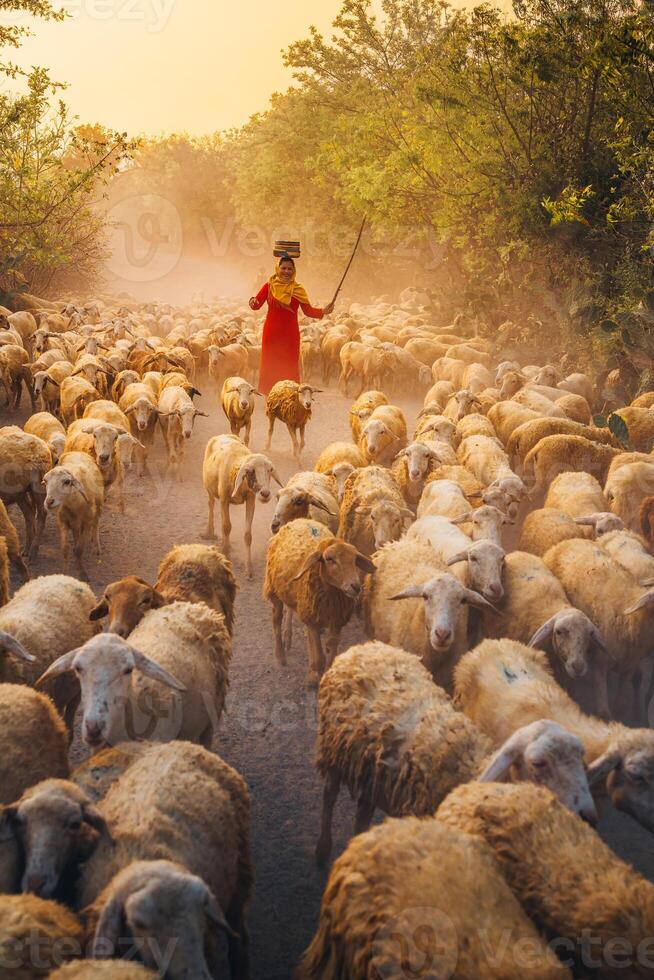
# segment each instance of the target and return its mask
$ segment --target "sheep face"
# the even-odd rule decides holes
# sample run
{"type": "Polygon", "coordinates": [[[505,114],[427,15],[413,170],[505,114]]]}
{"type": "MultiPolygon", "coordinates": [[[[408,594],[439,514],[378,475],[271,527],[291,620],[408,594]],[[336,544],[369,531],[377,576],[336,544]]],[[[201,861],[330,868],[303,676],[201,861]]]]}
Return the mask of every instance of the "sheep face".
{"type": "Polygon", "coordinates": [[[503,549],[492,541],[482,540],[474,543],[465,551],[450,558],[446,564],[451,566],[463,561],[467,561],[468,567],[468,575],[471,588],[482,595],[489,603],[501,601],[504,595],[502,576],[505,565],[505,553],[503,549]]]}
{"type": "Polygon", "coordinates": [[[461,607],[465,604],[473,605],[477,608],[488,610],[494,609],[482,596],[464,586],[450,574],[441,573],[422,585],[412,585],[390,599],[395,600],[410,598],[419,598],[424,600],[425,627],[430,646],[436,653],[445,654],[449,652],[454,642],[457,623],[461,607]]]}
{"type": "MultiPolygon", "coordinates": [[[[607,788],[613,804],[617,809],[627,813],[648,829],[654,832],[654,737],[652,731],[638,730],[639,744],[614,753],[608,752],[608,762],[612,767],[607,779],[607,788]]],[[[597,770],[601,771],[603,762],[607,763],[607,757],[603,757],[589,768],[589,777],[592,781],[597,770]]]]}
{"type": "Polygon", "coordinates": [[[104,819],[85,793],[74,784],[61,780],[46,780],[26,791],[20,800],[8,808],[7,814],[24,855],[25,866],[21,884],[22,891],[32,893],[44,899],[51,898],[55,893],[67,864],[76,855],[89,856],[97,840],[96,836],[89,833],[89,827],[101,832],[106,830],[104,819]]]}
{"type": "Polygon", "coordinates": [[[430,418],[428,423],[421,427],[421,434],[433,433],[433,439],[452,445],[454,437],[456,433],[456,425],[448,419],[440,415],[430,418]]]}
{"type": "Polygon", "coordinates": [[[455,420],[459,421],[480,406],[478,399],[467,389],[462,389],[453,395],[453,400],[456,406],[455,413],[455,420]]]}
{"type": "Polygon", "coordinates": [[[65,445],[65,435],[62,433],[56,433],[50,437],[48,441],[48,445],[51,451],[55,464],[64,451],[65,445]]]}
{"type": "Polygon", "coordinates": [[[86,434],[92,434],[94,441],[94,448],[97,465],[103,470],[108,468],[111,463],[114,456],[117,440],[122,433],[119,429],[114,426],[108,424],[104,424],[100,426],[94,426],[82,427],[81,431],[86,434]]]}
{"type": "Polygon", "coordinates": [[[552,721],[545,720],[535,722],[517,730],[497,752],[479,778],[483,782],[493,782],[511,776],[512,781],[528,781],[547,787],[569,809],[594,826],[597,822],[597,813],[589,786],[589,781],[584,764],[584,747],[582,741],[552,721]]]}
{"type": "Polygon", "coordinates": [[[150,400],[145,396],[140,396],[125,412],[126,415],[133,415],[135,420],[137,429],[142,432],[146,431],[156,418],[158,413],[156,408],[150,400]]]}
{"type": "Polygon", "coordinates": [[[485,504],[498,510],[505,514],[509,523],[515,523],[518,516],[520,503],[507,492],[494,485],[490,485],[483,493],[482,498],[485,504]]]}
{"type": "Polygon", "coordinates": [[[312,406],[314,398],[314,389],[308,385],[301,385],[298,390],[298,398],[301,406],[306,410],[310,410],[312,406]]]}
{"type": "Polygon", "coordinates": [[[354,465],[344,462],[333,467],[330,473],[336,481],[337,493],[337,498],[339,502],[342,502],[345,489],[345,484],[348,478],[355,469],[354,465]]]}
{"type": "Polygon", "coordinates": [[[81,688],[82,734],[85,743],[95,748],[137,738],[145,729],[158,722],[157,705],[149,698],[150,703],[132,705],[132,673],[136,669],[146,676],[178,691],[186,690],[183,685],[161,666],[113,634],[100,634],[89,641],[82,647],[58,658],[42,676],[39,683],[68,671],[75,672],[81,688]]]}
{"type": "Polygon", "coordinates": [[[365,445],[368,456],[372,459],[377,458],[383,454],[392,442],[397,441],[395,436],[390,430],[385,423],[377,419],[373,419],[366,423],[362,431],[362,436],[365,440],[365,445]]]}
{"type": "Polygon", "coordinates": [[[510,370],[503,377],[499,398],[503,401],[509,400],[522,389],[527,380],[524,375],[519,372],[510,370]]]}
{"type": "Polygon", "coordinates": [[[404,532],[406,520],[412,520],[414,515],[408,508],[400,508],[388,501],[382,501],[370,509],[369,513],[376,550],[391,542],[399,540],[404,532]]]}
{"type": "Polygon", "coordinates": [[[34,376],[34,394],[37,398],[41,397],[43,390],[48,379],[46,371],[38,371],[34,376]]]}
{"type": "Polygon", "coordinates": [[[546,647],[550,642],[554,652],[571,678],[580,678],[586,675],[589,668],[589,652],[594,645],[604,650],[604,644],[599,631],[583,612],[575,609],[568,609],[560,612],[545,622],[531,639],[529,645],[533,647],[546,647]]]}
{"type": "Polygon", "coordinates": [[[409,480],[413,483],[418,483],[424,480],[428,472],[430,464],[435,455],[431,451],[424,443],[413,443],[402,451],[398,456],[406,458],[407,473],[409,480]]]}
{"type": "Polygon", "coordinates": [[[146,613],[152,609],[159,608],[166,604],[165,598],[152,586],[142,579],[131,576],[108,585],[101,600],[88,616],[93,621],[108,617],[107,631],[125,638],[134,630],[146,613]]]}
{"type": "Polygon", "coordinates": [[[555,367],[551,365],[546,365],[539,371],[534,380],[537,384],[549,387],[556,387],[560,379],[559,374],[555,367]]]}
{"type": "Polygon", "coordinates": [[[375,567],[372,561],[359,553],[355,547],[337,539],[312,556],[305,567],[305,571],[315,563],[320,563],[322,581],[326,584],[341,591],[350,598],[356,598],[362,593],[361,572],[371,573],[375,571],[375,567]]]}
{"type": "Polygon", "coordinates": [[[271,497],[270,480],[274,479],[281,487],[283,486],[271,461],[262,454],[251,454],[240,467],[234,486],[233,496],[235,497],[245,483],[249,490],[258,496],[259,500],[263,503],[267,503],[271,497]]]}
{"type": "MultiPolygon", "coordinates": [[[[467,516],[472,527],[472,541],[480,541],[487,540],[501,546],[502,529],[504,525],[513,523],[510,518],[495,506],[483,505],[467,516]]],[[[453,523],[465,523],[461,518],[456,518],[453,523]]]]}
{"type": "Polygon", "coordinates": [[[234,389],[237,393],[238,405],[240,412],[245,413],[249,411],[253,406],[253,395],[255,390],[252,385],[246,383],[238,385],[238,388],[234,389]]]}
{"type": "Polygon", "coordinates": [[[46,487],[46,498],[44,504],[46,511],[54,511],[65,503],[74,500],[79,500],[79,496],[87,500],[86,491],[81,483],[70,471],[63,467],[57,466],[44,475],[43,483],[46,487]]]}
{"type": "Polygon", "coordinates": [[[201,980],[210,980],[213,975],[209,970],[204,952],[206,934],[217,926],[231,933],[216,898],[203,880],[169,861],[133,862],[115,877],[111,885],[111,894],[99,919],[93,945],[93,957],[106,956],[108,951],[112,952],[122,934],[121,926],[124,921],[126,931],[138,944],[143,965],[159,972],[162,954],[166,956],[165,976],[171,980],[186,980],[191,977],[201,980]]]}
{"type": "Polygon", "coordinates": [[[278,501],[271,525],[272,534],[276,534],[282,526],[297,518],[304,518],[308,516],[309,510],[312,506],[336,517],[321,500],[305,490],[291,487],[287,487],[278,492],[277,497],[278,501]]]}

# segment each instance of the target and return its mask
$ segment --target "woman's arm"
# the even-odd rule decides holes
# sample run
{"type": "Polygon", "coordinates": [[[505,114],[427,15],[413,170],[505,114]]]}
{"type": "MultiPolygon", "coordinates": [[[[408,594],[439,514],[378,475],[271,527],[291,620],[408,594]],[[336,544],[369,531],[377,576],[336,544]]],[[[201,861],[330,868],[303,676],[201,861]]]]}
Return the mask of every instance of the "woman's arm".
{"type": "Polygon", "coordinates": [[[321,320],[325,315],[329,315],[333,310],[333,304],[329,303],[325,308],[315,308],[308,304],[300,304],[301,307],[305,315],[311,318],[321,320]]]}
{"type": "Polygon", "coordinates": [[[268,295],[269,285],[266,282],[255,297],[250,298],[249,303],[251,309],[256,310],[260,309],[263,304],[266,300],[268,295]]]}

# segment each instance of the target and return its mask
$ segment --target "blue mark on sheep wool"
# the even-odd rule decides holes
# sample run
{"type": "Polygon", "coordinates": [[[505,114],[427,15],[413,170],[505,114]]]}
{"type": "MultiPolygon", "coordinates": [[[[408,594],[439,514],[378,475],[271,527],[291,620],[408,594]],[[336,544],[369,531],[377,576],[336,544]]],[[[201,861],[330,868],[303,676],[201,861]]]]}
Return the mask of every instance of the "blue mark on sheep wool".
{"type": "Polygon", "coordinates": [[[518,679],[518,675],[509,668],[503,664],[502,670],[506,679],[507,679],[509,683],[512,683],[518,679]]]}
{"type": "Polygon", "coordinates": [[[313,537],[315,538],[319,537],[320,532],[318,527],[314,525],[313,524],[310,528],[310,532],[313,537]]]}

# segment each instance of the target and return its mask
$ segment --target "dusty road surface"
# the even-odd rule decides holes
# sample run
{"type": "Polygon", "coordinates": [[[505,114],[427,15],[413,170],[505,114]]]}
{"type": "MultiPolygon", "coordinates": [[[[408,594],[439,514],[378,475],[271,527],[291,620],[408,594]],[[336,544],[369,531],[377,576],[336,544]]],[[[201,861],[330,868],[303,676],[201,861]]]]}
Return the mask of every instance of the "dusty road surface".
{"type": "MultiPolygon", "coordinates": [[[[247,779],[252,799],[252,840],[256,876],[254,902],[249,916],[253,980],[287,980],[315,930],[326,874],[317,870],[312,856],[318,829],[321,788],[313,767],[315,728],[315,695],[304,688],[307,664],[302,630],[296,629],[288,668],[279,668],[273,660],[270,609],[261,596],[265,555],[273,506],[256,503],[254,548],[255,578],[247,582],[242,558],[243,508],[232,508],[232,555],[240,587],[227,713],[214,748],[247,779]]],[[[185,475],[182,483],[172,483],[166,478],[161,440],[151,461],[152,478],[138,482],[133,474],[127,476],[127,514],[121,517],[110,497],[101,524],[103,556],[99,564],[89,557],[88,566],[94,591],[99,596],[107,583],[132,573],[154,582],[158,562],[175,543],[199,541],[208,516],[201,475],[205,444],[211,436],[229,430],[215,397],[205,385],[204,396],[197,404],[211,417],[198,419],[195,433],[189,445],[185,475]]],[[[310,469],[321,450],[332,440],[350,437],[347,419],[348,400],[333,391],[318,395],[313,419],[309,426],[303,468],[310,469]]],[[[618,854],[654,880],[654,839],[630,819],[613,813],[602,822],[602,835],[618,854]]],[[[32,569],[34,575],[62,571],[55,522],[49,516],[40,557],[32,569]]],[[[291,455],[288,433],[278,425],[271,455],[284,481],[297,469],[291,455]]],[[[351,831],[354,810],[348,797],[342,795],[335,816],[335,856],[342,851],[351,831]]],[[[258,452],[265,447],[263,405],[258,401],[251,447],[258,452]]],[[[344,635],[342,649],[364,638],[361,623],[353,621],[344,635]]],[[[400,400],[412,426],[419,404],[400,400]]],[[[21,411],[20,416],[1,419],[3,424],[22,422],[28,413],[21,411]]],[[[23,534],[21,514],[12,507],[12,517],[23,534]]],[[[85,755],[76,745],[75,762],[85,755]]]]}

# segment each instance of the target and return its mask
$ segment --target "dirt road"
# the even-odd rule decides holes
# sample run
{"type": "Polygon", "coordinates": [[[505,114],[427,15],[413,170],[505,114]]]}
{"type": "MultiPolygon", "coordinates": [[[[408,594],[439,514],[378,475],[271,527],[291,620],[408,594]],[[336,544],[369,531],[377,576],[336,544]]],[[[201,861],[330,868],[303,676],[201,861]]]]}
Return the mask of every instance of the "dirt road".
{"type": "MultiPolygon", "coordinates": [[[[253,811],[252,838],[256,873],[255,896],[250,916],[253,980],[287,980],[314,931],[326,875],[316,870],[312,856],[318,827],[321,788],[313,767],[315,728],[315,695],[305,690],[306,658],[303,633],[296,628],[289,666],[282,670],[273,661],[270,612],[261,595],[265,552],[273,506],[257,504],[254,541],[255,579],[247,582],[242,559],[243,508],[233,508],[233,559],[240,586],[228,710],[214,748],[249,782],[253,811]]],[[[176,543],[199,541],[206,522],[206,503],[201,478],[202,458],[208,437],[228,430],[216,399],[206,392],[199,404],[211,417],[199,420],[189,447],[185,480],[174,485],[165,477],[163,451],[159,440],[153,462],[153,478],[139,483],[132,474],[127,479],[127,514],[122,518],[112,501],[105,510],[101,526],[103,555],[100,565],[89,559],[91,585],[99,596],[106,583],[131,573],[153,581],[160,558],[176,543]]],[[[309,469],[326,443],[349,436],[347,421],[348,401],[333,391],[318,396],[302,467],[309,469]]],[[[612,815],[602,823],[602,835],[618,853],[654,881],[653,838],[627,817],[612,815]]],[[[46,574],[62,570],[55,521],[49,517],[40,557],[32,572],[46,574]]],[[[286,430],[277,429],[271,455],[284,481],[296,470],[286,430]]],[[[341,797],[335,817],[335,854],[344,848],[352,827],[353,808],[348,797],[341,797]]],[[[263,449],[263,410],[258,403],[252,442],[254,450],[263,449]]],[[[352,623],[344,636],[344,647],[364,639],[360,622],[352,623]]],[[[418,403],[400,402],[413,423],[418,403]]],[[[12,514],[22,532],[20,513],[12,508],[12,514]]]]}

